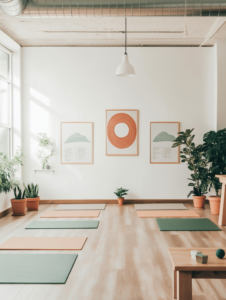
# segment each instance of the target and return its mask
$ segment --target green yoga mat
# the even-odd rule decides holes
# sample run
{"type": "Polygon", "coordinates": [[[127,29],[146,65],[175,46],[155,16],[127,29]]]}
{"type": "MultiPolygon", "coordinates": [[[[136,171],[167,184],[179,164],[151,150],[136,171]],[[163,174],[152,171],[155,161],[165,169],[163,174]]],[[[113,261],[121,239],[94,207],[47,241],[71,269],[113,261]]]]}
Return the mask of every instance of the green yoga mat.
{"type": "Polygon", "coordinates": [[[98,220],[93,220],[89,221],[35,221],[28,225],[25,229],[94,229],[98,228],[99,222],[98,220]]]}
{"type": "Polygon", "coordinates": [[[221,231],[221,229],[210,220],[206,218],[180,218],[182,219],[174,218],[161,218],[157,219],[156,220],[159,227],[160,231],[221,231]]]}
{"type": "Polygon", "coordinates": [[[65,284],[78,255],[76,254],[0,254],[0,284],[65,284]]]}

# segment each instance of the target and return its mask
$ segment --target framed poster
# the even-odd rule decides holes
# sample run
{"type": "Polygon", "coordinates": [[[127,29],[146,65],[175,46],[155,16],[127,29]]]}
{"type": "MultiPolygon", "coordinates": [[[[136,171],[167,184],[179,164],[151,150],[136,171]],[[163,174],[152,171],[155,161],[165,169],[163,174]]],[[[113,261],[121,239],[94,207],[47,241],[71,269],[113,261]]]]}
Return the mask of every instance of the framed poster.
{"type": "Polygon", "coordinates": [[[61,164],[93,164],[93,122],[62,122],[61,125],[61,164]]]}
{"type": "Polygon", "coordinates": [[[180,122],[151,122],[150,125],[150,164],[180,164],[180,147],[172,148],[173,141],[176,139],[180,130],[180,122]]]}
{"type": "Polygon", "coordinates": [[[106,110],[106,156],[138,156],[138,132],[139,110],[106,110]]]}

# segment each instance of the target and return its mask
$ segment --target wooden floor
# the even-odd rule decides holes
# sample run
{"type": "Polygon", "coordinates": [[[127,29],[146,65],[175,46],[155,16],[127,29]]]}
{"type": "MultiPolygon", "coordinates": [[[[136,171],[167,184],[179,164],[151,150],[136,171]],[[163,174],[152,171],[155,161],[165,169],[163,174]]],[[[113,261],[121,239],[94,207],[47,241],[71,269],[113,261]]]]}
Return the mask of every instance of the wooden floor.
{"type": "MultiPolygon", "coordinates": [[[[167,249],[169,247],[219,247],[226,248],[226,228],[221,232],[160,232],[155,219],[139,219],[133,205],[127,205],[120,207],[115,204],[108,204],[105,210],[101,211],[99,219],[100,224],[98,229],[72,230],[25,230],[24,227],[34,220],[38,220],[40,215],[45,211],[54,209],[56,205],[42,204],[38,212],[29,212],[23,217],[13,217],[9,215],[0,219],[0,244],[13,236],[87,236],[88,239],[82,251],[63,251],[63,253],[78,253],[78,258],[65,285],[0,285],[0,300],[7,300],[15,299],[20,300],[115,300],[169,300],[173,300],[172,285],[172,268],[167,249]]],[[[226,280],[200,280],[193,280],[193,300],[218,300],[226,299],[226,280]]],[[[208,204],[205,210],[195,210],[201,215],[209,218],[217,224],[218,217],[210,215],[208,204]]],[[[32,251],[32,253],[60,253],[60,251],[32,251]]],[[[10,253],[28,253],[28,251],[10,251],[10,253]]],[[[1,251],[1,253],[9,253],[9,251],[1,251]]],[[[191,210],[192,205],[186,204],[191,210]]]]}

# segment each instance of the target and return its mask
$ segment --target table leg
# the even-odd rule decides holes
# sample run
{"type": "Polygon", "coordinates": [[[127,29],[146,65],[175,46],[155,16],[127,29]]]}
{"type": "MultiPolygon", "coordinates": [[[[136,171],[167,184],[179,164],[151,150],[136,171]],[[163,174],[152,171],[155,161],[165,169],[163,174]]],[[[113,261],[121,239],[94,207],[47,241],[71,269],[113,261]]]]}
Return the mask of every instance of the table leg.
{"type": "Polygon", "coordinates": [[[177,271],[173,270],[173,293],[174,299],[177,299],[177,271]]]}
{"type": "Polygon", "coordinates": [[[226,188],[224,183],[222,183],[221,199],[220,210],[218,225],[222,226],[226,225],[226,188]]]}
{"type": "Polygon", "coordinates": [[[192,300],[192,272],[180,271],[178,271],[177,274],[177,294],[178,300],[192,300]]]}

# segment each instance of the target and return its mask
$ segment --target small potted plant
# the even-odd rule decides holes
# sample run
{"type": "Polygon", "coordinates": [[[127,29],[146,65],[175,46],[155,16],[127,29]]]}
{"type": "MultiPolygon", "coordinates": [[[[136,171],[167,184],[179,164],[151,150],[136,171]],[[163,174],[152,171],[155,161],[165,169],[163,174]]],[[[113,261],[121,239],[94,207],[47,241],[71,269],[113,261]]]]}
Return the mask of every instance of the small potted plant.
{"type": "Polygon", "coordinates": [[[192,187],[192,189],[187,196],[193,195],[194,208],[204,208],[206,198],[205,194],[207,193],[207,189],[209,184],[208,173],[208,163],[207,159],[203,155],[204,153],[201,146],[195,146],[193,140],[195,136],[191,134],[194,129],[188,129],[178,133],[179,136],[174,140],[173,148],[181,145],[185,147],[179,152],[181,153],[180,157],[182,158],[181,162],[186,162],[188,165],[188,169],[192,171],[191,178],[187,178],[192,181],[192,182],[187,185],[192,187]]]}
{"type": "Polygon", "coordinates": [[[11,202],[13,214],[11,215],[16,216],[22,216],[26,214],[26,205],[25,190],[22,192],[20,188],[18,186],[14,188],[14,194],[15,198],[11,199],[11,202]],[[18,190],[18,194],[17,192],[18,190]]]}
{"type": "Polygon", "coordinates": [[[39,186],[32,183],[30,184],[32,185],[28,184],[27,187],[24,185],[25,190],[25,194],[27,198],[27,207],[28,211],[38,211],[40,198],[38,195],[39,190],[39,186]]]}
{"type": "Polygon", "coordinates": [[[226,174],[226,159],[225,161],[226,153],[226,128],[216,132],[214,131],[210,131],[204,134],[203,140],[204,142],[202,146],[202,150],[204,151],[204,156],[207,160],[209,164],[209,172],[208,176],[210,181],[209,192],[213,187],[215,191],[215,195],[209,197],[210,206],[211,214],[215,215],[219,215],[221,198],[220,197],[221,184],[216,176],[217,175],[222,175],[226,174]]]}
{"type": "Polygon", "coordinates": [[[127,195],[128,190],[127,189],[119,188],[113,193],[118,197],[118,203],[119,205],[123,205],[124,201],[124,197],[123,196],[127,195]]]}

